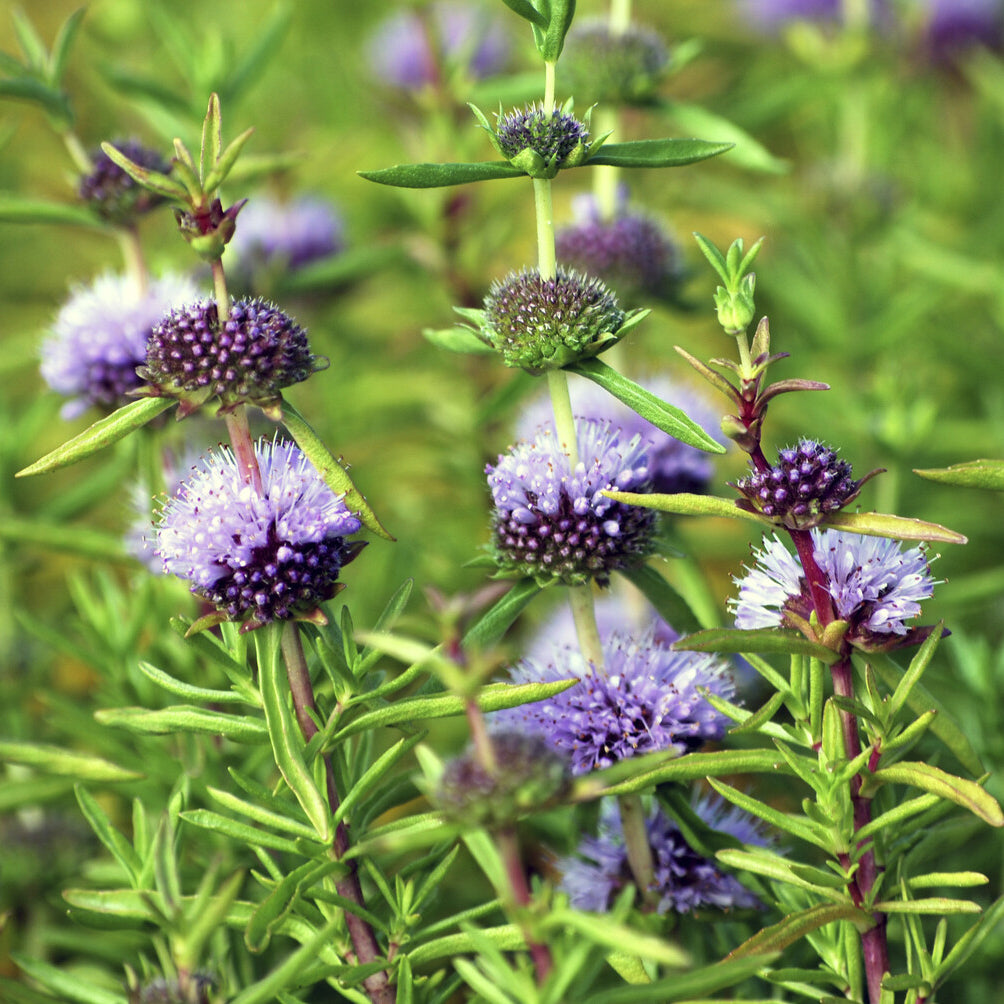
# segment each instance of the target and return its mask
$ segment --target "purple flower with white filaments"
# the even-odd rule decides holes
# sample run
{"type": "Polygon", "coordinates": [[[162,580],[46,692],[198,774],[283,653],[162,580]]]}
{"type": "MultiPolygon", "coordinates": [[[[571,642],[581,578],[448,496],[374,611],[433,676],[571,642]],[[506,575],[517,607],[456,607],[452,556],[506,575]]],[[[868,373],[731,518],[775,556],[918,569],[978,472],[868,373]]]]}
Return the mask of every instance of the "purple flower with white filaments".
{"type": "Polygon", "coordinates": [[[723,736],[728,720],[710,704],[700,692],[703,688],[726,700],[734,696],[734,683],[728,666],[716,655],[676,651],[656,642],[651,628],[639,637],[614,631],[603,639],[604,668],[598,670],[573,646],[554,645],[549,661],[524,659],[509,671],[514,683],[547,682],[577,678],[582,682],[553,697],[505,711],[495,717],[507,727],[517,727],[544,736],[551,746],[569,758],[574,775],[605,767],[634,756],[671,749],[686,753],[723,736]]]}
{"type": "Polygon", "coordinates": [[[605,585],[611,572],[637,563],[650,553],[655,525],[654,510],[623,505],[601,494],[604,490],[647,491],[650,485],[647,455],[639,437],[626,440],[607,423],[583,422],[576,426],[579,462],[573,470],[568,453],[551,430],[542,430],[532,441],[519,443],[485,470],[494,501],[493,532],[493,553],[502,571],[530,575],[541,581],[558,580],[572,586],[594,580],[605,585]]]}
{"type": "MultiPolygon", "coordinates": [[[[652,890],[658,897],[658,913],[687,913],[702,907],[712,907],[724,910],[757,908],[762,904],[736,878],[721,871],[718,865],[690,847],[677,826],[659,806],[654,806],[645,823],[653,858],[655,879],[652,890]]],[[[562,872],[561,888],[569,894],[571,905],[579,909],[602,913],[607,911],[622,888],[632,880],[618,812],[613,802],[607,802],[602,810],[598,836],[587,836],[580,843],[575,854],[561,859],[557,865],[562,872]]],[[[745,814],[716,800],[702,799],[693,808],[711,828],[731,835],[744,844],[763,846],[766,842],[753,820],[745,814]]]]}
{"type": "Polygon", "coordinates": [[[192,592],[223,610],[232,620],[247,620],[246,627],[312,614],[319,604],[336,594],[339,570],[356,556],[363,544],[344,540],[362,527],[359,519],[323,481],[315,468],[295,445],[279,441],[258,443],[255,448],[261,475],[261,494],[243,480],[232,453],[225,448],[205,458],[164,505],[157,520],[157,551],[166,571],[190,582],[192,592]]]}
{"type": "Polygon", "coordinates": [[[91,406],[112,410],[129,402],[131,392],[142,386],[143,381],[135,369],[146,361],[148,338],[153,328],[169,311],[197,298],[199,292],[192,280],[184,276],[169,274],[150,281],[147,289],[142,292],[131,277],[105,274],[87,285],[76,288],[59,312],[50,335],[41,346],[41,375],[52,389],[70,398],[61,411],[62,418],[73,419],[91,406]]]}
{"type": "MultiPolygon", "coordinates": [[[[889,636],[905,637],[908,633],[907,622],[921,613],[920,601],[932,597],[934,583],[926,556],[922,548],[903,549],[900,541],[815,528],[812,533],[814,559],[827,580],[827,588],[838,617],[851,623],[849,637],[867,642],[876,635],[889,641],[889,636]]],[[[808,619],[811,606],[800,562],[776,538],[764,540],[763,551],[754,551],[755,564],[743,577],[733,579],[739,587],[739,598],[729,601],[739,629],[781,627],[789,610],[803,620],[808,619]]]]}

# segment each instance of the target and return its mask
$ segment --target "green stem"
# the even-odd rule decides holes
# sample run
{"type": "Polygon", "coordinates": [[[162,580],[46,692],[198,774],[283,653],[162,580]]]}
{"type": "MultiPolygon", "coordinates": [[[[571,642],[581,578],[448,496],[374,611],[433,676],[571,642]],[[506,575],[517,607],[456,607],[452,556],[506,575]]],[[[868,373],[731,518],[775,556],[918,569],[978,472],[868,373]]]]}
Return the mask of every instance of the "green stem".
{"type": "Polygon", "coordinates": [[[554,416],[558,443],[565,451],[569,457],[569,470],[573,472],[579,461],[576,428],[570,398],[567,375],[563,370],[547,370],[547,379],[554,416]]]}
{"type": "MultiPolygon", "coordinates": [[[[517,834],[512,825],[499,828],[494,835],[508,882],[510,894],[517,908],[524,911],[533,904],[520,852],[517,834]]],[[[528,926],[522,922],[523,933],[534,964],[538,984],[543,985],[546,981],[553,964],[550,952],[546,945],[537,941],[528,926]]]]}
{"type": "Polygon", "coordinates": [[[748,338],[745,330],[732,332],[736,338],[738,350],[740,358],[741,374],[743,379],[752,379],[752,362],[748,338]]]}
{"type": "Polygon", "coordinates": [[[230,308],[230,302],[225,274],[221,257],[212,261],[212,273],[214,285],[214,292],[219,322],[223,323],[229,318],[230,308]]]}
{"type": "Polygon", "coordinates": [[[144,298],[147,294],[149,287],[149,274],[138,232],[134,225],[116,229],[116,234],[123,257],[126,271],[133,283],[139,298],[144,298]]]}
{"type": "Polygon", "coordinates": [[[471,743],[480,766],[489,774],[496,774],[498,765],[493,745],[486,724],[484,715],[474,698],[468,698],[465,703],[465,711],[471,736],[471,743]]]}
{"type": "Polygon", "coordinates": [[[586,585],[569,587],[569,598],[580,649],[583,656],[591,665],[594,672],[602,673],[604,669],[604,657],[601,639],[598,630],[591,583],[586,585]]]}
{"type": "MultiPolygon", "coordinates": [[[[620,169],[612,165],[599,165],[593,169],[593,191],[601,221],[609,223],[614,221],[617,215],[618,203],[618,186],[620,178],[620,169]]],[[[595,111],[592,118],[591,133],[597,137],[610,133],[612,140],[616,140],[618,118],[616,110],[611,108],[600,108],[595,111]]]]}
{"type": "Polygon", "coordinates": [[[534,194],[538,252],[538,269],[543,280],[555,279],[557,269],[551,182],[547,179],[532,178],[534,194]]]}
{"type": "Polygon", "coordinates": [[[555,95],[556,63],[545,61],[545,85],[543,107],[545,113],[552,113],[555,107],[555,95]]]}
{"type": "Polygon", "coordinates": [[[90,174],[94,168],[93,162],[74,131],[68,129],[60,134],[63,142],[74,164],[81,174],[90,174]]]}
{"type": "Polygon", "coordinates": [[[636,793],[618,796],[618,805],[629,866],[636,883],[646,904],[653,904],[656,899],[655,888],[655,869],[651,846],[645,824],[645,814],[640,795],[636,793]]]}
{"type": "Polygon", "coordinates": [[[611,33],[615,35],[622,34],[627,31],[631,24],[632,8],[632,0],[611,0],[608,23],[611,33]]]}

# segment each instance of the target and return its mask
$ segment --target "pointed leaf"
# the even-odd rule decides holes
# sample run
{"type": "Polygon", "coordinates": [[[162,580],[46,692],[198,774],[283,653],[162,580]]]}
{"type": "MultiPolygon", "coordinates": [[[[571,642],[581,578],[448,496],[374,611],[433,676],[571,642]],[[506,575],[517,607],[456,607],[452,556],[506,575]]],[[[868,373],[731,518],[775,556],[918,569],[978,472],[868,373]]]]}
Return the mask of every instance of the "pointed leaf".
{"type": "Polygon", "coordinates": [[[691,958],[685,950],[676,944],[653,935],[642,934],[635,928],[630,928],[614,922],[609,916],[601,916],[569,909],[550,911],[543,920],[542,929],[571,929],[581,934],[592,942],[610,949],[628,952],[635,956],[661,963],[668,966],[682,968],[691,964],[691,958]]]}
{"type": "Polygon", "coordinates": [[[849,531],[855,533],[904,540],[962,544],[968,543],[965,536],[938,524],[916,519],[872,512],[868,513],[855,513],[839,512],[828,516],[821,522],[821,526],[849,531]]]}
{"type": "Polygon", "coordinates": [[[494,354],[495,350],[468,327],[458,325],[451,328],[443,329],[423,329],[422,334],[425,339],[437,347],[453,352],[458,353],[487,355],[494,354]]]}
{"type": "Polygon", "coordinates": [[[81,7],[69,15],[60,27],[54,40],[49,62],[49,81],[55,85],[59,85],[65,72],[66,62],[86,9],[81,7]]]}
{"type": "Polygon", "coordinates": [[[780,951],[828,923],[839,921],[850,921],[862,928],[872,927],[871,917],[862,910],[849,903],[839,904],[821,904],[790,914],[777,924],[763,929],[731,952],[727,958],[739,958],[767,951],[780,951]]]}
{"type": "Polygon", "coordinates": [[[21,477],[50,472],[75,463],[118,441],[144,425],[175,403],[172,398],[141,398],[124,406],[110,416],[100,420],[70,440],[15,475],[21,477]]]}
{"type": "Polygon", "coordinates": [[[965,964],[982,943],[992,932],[1004,915],[1004,896],[994,902],[986,911],[983,917],[978,921],[958,940],[942,963],[937,967],[937,983],[943,982],[949,974],[965,964]]]}
{"type": "Polygon", "coordinates": [[[587,160],[587,165],[608,165],[629,168],[659,168],[686,165],[716,156],[730,150],[734,144],[710,142],[698,139],[684,139],[662,138],[605,144],[597,154],[587,160]]]}
{"type": "Polygon", "coordinates": [[[888,719],[893,721],[908,700],[912,691],[929,665],[942,636],[943,622],[940,622],[925,640],[911,661],[907,669],[897,684],[893,693],[889,699],[887,710],[888,719]]]}
{"type": "Polygon", "coordinates": [[[73,777],[79,780],[111,783],[141,779],[143,774],[120,767],[102,758],[39,743],[0,741],[0,760],[30,766],[44,772],[58,776],[73,777]]]}
{"type": "Polygon", "coordinates": [[[124,994],[102,988],[80,978],[78,974],[17,953],[12,953],[11,957],[21,971],[57,995],[62,1004],[127,1004],[127,999],[124,994]]]}
{"type": "Polygon", "coordinates": [[[532,578],[525,578],[515,583],[511,589],[486,611],[468,629],[461,643],[465,649],[486,649],[500,641],[515,620],[542,589],[532,578]]]}
{"type": "Polygon", "coordinates": [[[287,400],[282,403],[283,423],[301,449],[318,471],[328,487],[338,494],[343,495],[346,506],[353,511],[368,529],[387,540],[395,540],[384,528],[362,494],[355,487],[347,472],[331,453],[304,418],[287,400]]]}
{"type": "Polygon", "coordinates": [[[883,783],[899,783],[913,786],[948,799],[967,809],[992,826],[1004,827],[1004,815],[996,799],[982,787],[972,781],[957,777],[929,764],[921,762],[902,762],[877,770],[873,776],[874,780],[883,783]]]}
{"type": "Polygon", "coordinates": [[[126,553],[124,538],[119,534],[111,534],[77,525],[71,527],[66,524],[43,522],[37,520],[0,515],[0,539],[16,542],[20,545],[38,546],[57,553],[70,554],[102,561],[135,562],[135,556],[126,553]]]}
{"type": "Polygon", "coordinates": [[[299,841],[279,836],[261,828],[243,823],[209,810],[198,809],[180,813],[180,817],[184,822],[220,833],[230,839],[252,847],[260,847],[290,854],[301,858],[303,846],[299,841]]]}
{"type": "Polygon", "coordinates": [[[166,175],[141,166],[135,163],[121,152],[109,142],[103,142],[100,147],[107,156],[140,185],[169,199],[185,203],[188,197],[185,186],[166,175]]]}
{"type": "Polygon", "coordinates": [[[717,628],[701,631],[680,639],[673,644],[674,649],[689,651],[732,653],[752,652],[763,654],[808,655],[830,665],[840,658],[838,653],[808,639],[796,632],[774,629],[758,629],[748,630],[724,628],[717,628]]]}
{"type": "Polygon", "coordinates": [[[730,958],[712,965],[685,972],[678,972],[648,984],[628,986],[592,993],[587,999],[590,1004],[668,1004],[679,1001],[689,1001],[693,1004],[706,1000],[708,995],[729,987],[734,986],[755,975],[772,960],[769,954],[760,953],[747,958],[730,958]]]}
{"type": "MultiPolygon", "coordinates": [[[[320,843],[316,832],[298,820],[286,815],[245,800],[229,792],[209,786],[207,790],[211,798],[221,806],[251,819],[260,826],[274,828],[314,843],[320,843]]],[[[294,807],[290,805],[290,811],[295,811],[294,807]]]]}
{"type": "MultiPolygon", "coordinates": [[[[200,177],[204,183],[220,157],[222,147],[222,126],[220,101],[217,93],[212,93],[209,98],[207,110],[203,123],[200,154],[200,177]]],[[[216,187],[203,184],[204,190],[208,193],[216,187]]]]}
{"type": "Polygon", "coordinates": [[[525,172],[506,161],[467,163],[430,163],[406,164],[378,170],[358,172],[362,178],[380,184],[396,187],[423,189],[465,184],[483,181],[519,177],[525,177],[525,172]]]}
{"type": "Polygon", "coordinates": [[[142,673],[154,682],[169,692],[192,701],[203,701],[207,703],[253,703],[248,695],[239,693],[232,690],[220,690],[195,686],[176,679],[158,668],[144,661],[139,661],[138,667],[142,673]]]}
{"type": "Polygon", "coordinates": [[[254,127],[250,127],[233,140],[222,152],[216,165],[205,179],[204,185],[206,192],[212,192],[219,188],[229,175],[248,140],[254,133],[254,127]]]}
{"type": "Polygon", "coordinates": [[[542,28],[546,28],[549,20],[527,0],[502,0],[503,3],[519,16],[542,28]]]}
{"type": "Polygon", "coordinates": [[[40,73],[44,73],[48,64],[48,54],[44,43],[38,32],[27,15],[22,9],[15,7],[11,13],[11,17],[20,47],[29,64],[40,73]]]}
{"type": "Polygon", "coordinates": [[[31,101],[41,105],[51,116],[68,123],[72,117],[65,95],[37,80],[29,77],[0,79],[0,96],[21,100],[31,101]]]}
{"type": "Polygon", "coordinates": [[[982,907],[975,902],[941,897],[934,897],[918,900],[895,900],[878,902],[874,904],[874,909],[878,912],[886,913],[946,915],[964,913],[973,914],[982,912],[982,907]]]}
{"type": "Polygon", "coordinates": [[[303,892],[329,874],[339,869],[339,861],[307,861],[286,875],[256,907],[244,932],[244,941],[249,951],[257,955],[267,948],[273,934],[280,924],[297,906],[303,892]]]}
{"type": "Polygon", "coordinates": [[[0,222],[19,224],[47,223],[61,225],[80,226],[104,230],[105,225],[88,209],[83,207],[23,196],[10,192],[0,193],[0,222]]]}
{"type": "Polygon", "coordinates": [[[239,743],[260,744],[268,741],[268,734],[264,726],[258,721],[185,705],[180,705],[154,710],[137,707],[129,707],[97,710],[94,714],[95,719],[104,725],[121,727],[133,732],[160,735],[187,732],[221,736],[239,743]]]}
{"type": "Polygon", "coordinates": [[[1004,490],[1004,460],[985,459],[971,461],[955,464],[943,469],[915,469],[914,473],[926,479],[940,483],[964,487],[975,487],[998,491],[1004,490]]]}
{"type": "Polygon", "coordinates": [[[602,387],[656,427],[686,444],[711,453],[724,453],[726,449],[679,409],[663,401],[614,369],[597,359],[581,360],[565,369],[587,378],[602,387]]]}
{"type": "Polygon", "coordinates": [[[114,828],[104,810],[93,796],[81,784],[74,788],[77,800],[83,815],[100,841],[120,864],[132,883],[136,882],[142,870],[142,863],[134,848],[118,830],[114,828]]]}
{"type": "Polygon", "coordinates": [[[346,818],[355,806],[369,795],[371,791],[400,760],[409,753],[414,746],[425,737],[423,732],[400,740],[387,750],[370,765],[341,801],[333,816],[333,820],[336,825],[346,818]]]}
{"type": "Polygon", "coordinates": [[[704,515],[745,520],[758,523],[764,526],[773,528],[777,525],[769,518],[739,508],[733,500],[714,496],[708,496],[682,492],[669,494],[604,491],[604,495],[623,503],[680,515],[704,515]]]}

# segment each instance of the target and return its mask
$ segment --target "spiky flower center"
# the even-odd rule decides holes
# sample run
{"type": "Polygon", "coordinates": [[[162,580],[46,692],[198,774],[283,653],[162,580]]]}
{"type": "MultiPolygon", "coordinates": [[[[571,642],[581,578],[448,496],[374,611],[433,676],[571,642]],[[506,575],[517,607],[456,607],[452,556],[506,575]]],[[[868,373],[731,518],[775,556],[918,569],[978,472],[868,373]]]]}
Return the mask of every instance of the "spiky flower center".
{"type": "Polygon", "coordinates": [[[507,113],[499,120],[496,132],[497,140],[504,156],[511,159],[528,149],[539,155],[546,165],[553,164],[560,167],[576,148],[588,142],[589,134],[586,126],[571,115],[559,109],[553,109],[550,113],[537,105],[507,113]]]}

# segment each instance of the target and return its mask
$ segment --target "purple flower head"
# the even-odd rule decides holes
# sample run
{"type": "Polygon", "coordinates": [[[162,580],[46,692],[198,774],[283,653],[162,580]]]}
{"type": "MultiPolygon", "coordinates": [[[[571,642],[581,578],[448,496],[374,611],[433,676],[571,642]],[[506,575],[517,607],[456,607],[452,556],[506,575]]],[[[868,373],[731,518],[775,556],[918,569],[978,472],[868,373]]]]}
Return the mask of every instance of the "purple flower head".
{"type": "MultiPolygon", "coordinates": [[[[674,822],[656,805],[645,822],[655,866],[654,892],[658,894],[658,913],[687,913],[702,907],[712,907],[723,910],[758,908],[759,900],[741,885],[736,878],[721,871],[716,863],[691,848],[674,822]]],[[[559,864],[563,871],[561,888],[569,894],[572,907],[595,912],[606,912],[621,889],[632,881],[619,815],[614,804],[609,802],[604,805],[597,836],[583,838],[575,855],[563,859],[559,864]]],[[[709,800],[701,800],[693,808],[711,828],[734,836],[742,842],[762,846],[765,841],[753,822],[742,814],[709,800]]]]}
{"type": "MultiPolygon", "coordinates": [[[[836,23],[841,21],[843,13],[843,0],[738,0],[742,16],[755,27],[766,33],[779,33],[791,22],[804,21],[836,23]]],[[[870,0],[870,13],[872,21],[879,24],[888,24],[890,16],[889,0],[870,0]]]]}
{"type": "Polygon", "coordinates": [[[947,64],[964,52],[980,45],[999,49],[1004,39],[1004,6],[1000,0],[920,0],[926,14],[925,43],[931,60],[947,64]]]}
{"type": "Polygon", "coordinates": [[[604,221],[593,196],[573,200],[576,223],[560,228],[556,234],[556,251],[558,260],[563,264],[601,278],[626,297],[635,294],[672,298],[682,278],[682,256],[676,241],[657,223],[645,214],[631,211],[621,204],[612,219],[604,221]]]}
{"type": "Polygon", "coordinates": [[[336,593],[340,568],[354,558],[362,545],[344,539],[360,530],[361,522],[327,486],[309,460],[292,443],[261,441],[255,446],[263,484],[260,495],[243,480],[232,453],[225,448],[205,458],[164,505],[157,522],[157,552],[163,560],[164,571],[191,582],[191,591],[226,612],[232,620],[248,620],[250,626],[308,614],[336,593]]]}
{"type": "Polygon", "coordinates": [[[618,339],[614,336],[624,325],[627,316],[620,310],[616,298],[600,280],[561,268],[552,279],[543,279],[538,269],[525,269],[493,283],[484,303],[483,334],[509,367],[523,367],[533,373],[562,367],[583,357],[595,355],[618,339]]]}
{"type": "MultiPolygon", "coordinates": [[[[706,490],[714,471],[714,465],[708,454],[683,443],[659,429],[591,382],[573,376],[569,381],[573,413],[577,420],[604,421],[619,429],[624,442],[638,435],[646,450],[652,491],[660,493],[701,492],[706,490]]],[[[702,396],[663,377],[639,381],[649,391],[681,408],[721,443],[725,440],[718,432],[716,413],[702,396]]],[[[517,429],[517,438],[527,439],[542,429],[553,430],[553,411],[548,397],[544,396],[530,404],[521,417],[517,429]]]]}
{"type": "Polygon", "coordinates": [[[305,196],[286,202],[280,202],[265,194],[251,199],[241,214],[230,249],[244,269],[275,264],[281,267],[295,269],[338,252],[343,248],[343,224],[330,202],[319,197],[305,196]]]}
{"type": "Polygon", "coordinates": [[[738,504],[743,508],[777,519],[785,526],[793,529],[813,527],[828,514],[839,510],[855,499],[866,481],[877,472],[872,472],[860,481],[852,480],[852,466],[846,461],[838,459],[836,451],[811,440],[803,439],[796,446],[779,450],[777,464],[762,472],[754,467],[751,474],[733,485],[745,498],[738,504]]]}
{"type": "Polygon", "coordinates": [[[153,329],[149,340],[145,366],[140,373],[159,395],[179,398],[186,414],[216,394],[226,409],[244,401],[271,407],[282,388],[303,381],[328,362],[310,353],[305,330],[278,308],[262,299],[244,299],[233,302],[227,322],[220,324],[216,304],[208,299],[173,310],[153,329]]]}
{"type": "Polygon", "coordinates": [[[566,110],[557,108],[547,111],[540,105],[532,105],[500,116],[494,134],[495,144],[503,156],[536,177],[552,177],[561,166],[575,167],[583,162],[589,140],[589,128],[566,110]]]}
{"type": "Polygon", "coordinates": [[[623,505],[601,494],[603,490],[648,491],[650,483],[646,453],[638,436],[628,441],[606,423],[584,422],[577,426],[579,462],[572,470],[569,456],[550,430],[542,430],[532,441],[519,443],[486,470],[494,504],[493,529],[495,558],[503,571],[532,576],[541,581],[559,580],[566,584],[581,584],[594,579],[602,585],[609,581],[610,572],[635,564],[650,553],[656,520],[654,510],[623,505]]]}
{"type": "Polygon", "coordinates": [[[613,32],[605,19],[591,19],[576,24],[569,33],[560,68],[566,76],[567,91],[586,104],[605,102],[636,104],[650,101],[669,62],[669,54],[663,39],[653,31],[633,25],[620,32],[613,32]]]}
{"type": "MultiPolygon", "coordinates": [[[[79,197],[104,219],[119,225],[133,224],[136,218],[164,201],[163,197],[141,186],[102,150],[91,152],[92,170],[81,178],[78,190],[79,197]]],[[[133,140],[115,141],[112,145],[130,160],[142,167],[165,174],[170,172],[171,166],[159,153],[133,140]]]]}
{"type": "Polygon", "coordinates": [[[75,289],[58,314],[51,333],[41,346],[41,374],[52,389],[71,398],[60,413],[67,419],[75,417],[93,405],[110,411],[128,402],[128,395],[144,383],[135,371],[146,359],[148,337],[156,324],[170,309],[197,297],[197,289],[189,278],[168,274],[150,282],[146,291],[140,294],[134,281],[127,277],[108,274],[75,289]]]}
{"type": "Polygon", "coordinates": [[[508,63],[511,47],[505,24],[498,18],[484,10],[475,9],[469,4],[440,2],[430,5],[424,14],[409,11],[395,14],[381,23],[369,43],[368,52],[374,74],[383,83],[408,90],[434,84],[444,76],[441,67],[447,71],[463,70],[472,79],[482,79],[503,71],[508,63]]]}
{"type": "Polygon", "coordinates": [[[495,716],[505,723],[545,737],[552,748],[569,757],[574,775],[606,767],[630,757],[673,748],[686,753],[721,737],[728,722],[699,692],[699,687],[730,700],[735,690],[728,666],[716,656],[702,653],[678,652],[655,641],[652,629],[637,637],[615,631],[603,638],[604,668],[599,672],[586,661],[576,647],[554,645],[549,661],[525,659],[510,670],[515,683],[548,682],[576,677],[582,682],[549,699],[514,708],[495,716]]]}
{"type": "MultiPolygon", "coordinates": [[[[926,556],[921,548],[902,549],[902,543],[888,539],[827,530],[812,529],[814,559],[827,580],[827,588],[838,617],[851,623],[847,638],[867,648],[890,642],[890,636],[904,637],[909,633],[905,623],[921,613],[920,601],[932,597],[934,583],[926,556]]],[[[764,540],[764,550],[753,552],[756,564],[745,576],[734,580],[739,587],[739,598],[730,602],[738,628],[747,629],[782,626],[788,612],[806,621],[812,608],[800,562],[776,538],[764,540]]]]}

